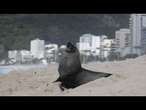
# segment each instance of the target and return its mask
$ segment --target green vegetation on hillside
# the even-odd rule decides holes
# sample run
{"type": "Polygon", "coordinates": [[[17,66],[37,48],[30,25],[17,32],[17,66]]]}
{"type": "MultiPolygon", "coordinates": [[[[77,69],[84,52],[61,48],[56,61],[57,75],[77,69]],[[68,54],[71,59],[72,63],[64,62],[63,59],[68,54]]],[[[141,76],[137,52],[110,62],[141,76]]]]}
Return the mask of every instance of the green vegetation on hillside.
{"type": "Polygon", "coordinates": [[[30,40],[34,39],[35,38],[39,38],[43,39],[47,42],[49,42],[61,44],[65,43],[68,41],[76,42],[78,41],[80,36],[85,33],[90,33],[98,35],[101,34],[105,34],[112,38],[114,37],[114,33],[116,29],[129,27],[128,26],[129,15],[125,14],[74,14],[4,14],[0,15],[0,57],[3,58],[8,56],[6,55],[8,50],[17,49],[29,49],[30,44],[30,40]]]}

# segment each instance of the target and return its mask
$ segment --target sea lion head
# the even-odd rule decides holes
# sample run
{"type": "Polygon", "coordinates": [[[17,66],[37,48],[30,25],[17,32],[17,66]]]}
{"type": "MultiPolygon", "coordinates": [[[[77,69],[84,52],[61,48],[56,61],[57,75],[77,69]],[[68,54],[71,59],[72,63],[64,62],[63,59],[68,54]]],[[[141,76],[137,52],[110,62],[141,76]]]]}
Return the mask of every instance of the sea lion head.
{"type": "Polygon", "coordinates": [[[70,53],[74,53],[77,49],[71,42],[68,42],[66,46],[66,52],[70,53]]]}

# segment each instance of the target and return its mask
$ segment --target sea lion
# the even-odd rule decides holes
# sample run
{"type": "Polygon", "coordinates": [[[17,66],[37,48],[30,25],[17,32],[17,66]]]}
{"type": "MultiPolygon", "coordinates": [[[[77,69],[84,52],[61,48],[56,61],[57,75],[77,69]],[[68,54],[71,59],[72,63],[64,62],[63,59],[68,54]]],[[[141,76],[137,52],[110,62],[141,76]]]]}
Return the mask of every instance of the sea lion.
{"type": "Polygon", "coordinates": [[[68,88],[74,88],[81,85],[97,79],[103,77],[107,77],[111,75],[113,75],[108,73],[96,72],[92,71],[82,68],[80,59],[80,55],[79,51],[72,43],[68,42],[65,49],[64,49],[60,58],[58,71],[59,73],[59,78],[54,82],[56,82],[60,81],[61,83],[60,87],[62,91],[63,89],[64,91],[64,88],[70,89],[68,88]]]}

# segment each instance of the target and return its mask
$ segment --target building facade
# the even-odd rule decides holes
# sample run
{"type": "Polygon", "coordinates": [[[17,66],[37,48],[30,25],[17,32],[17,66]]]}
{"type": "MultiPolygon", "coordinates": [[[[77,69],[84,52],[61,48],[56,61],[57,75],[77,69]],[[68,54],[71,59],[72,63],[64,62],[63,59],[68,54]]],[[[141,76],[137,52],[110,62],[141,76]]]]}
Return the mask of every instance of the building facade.
{"type": "Polygon", "coordinates": [[[30,48],[31,54],[32,52],[33,57],[39,59],[44,58],[45,47],[45,43],[44,40],[36,39],[34,40],[32,40],[30,46],[31,44],[30,48]]]}
{"type": "Polygon", "coordinates": [[[79,46],[79,50],[83,50],[88,49],[86,50],[96,51],[94,50],[99,49],[100,45],[100,36],[96,36],[91,34],[83,34],[80,38],[79,46]]]}
{"type": "Polygon", "coordinates": [[[30,51],[28,50],[22,50],[20,51],[21,55],[21,59],[22,57],[21,61],[22,63],[31,62],[32,62],[33,58],[33,57],[30,51]]]}
{"type": "Polygon", "coordinates": [[[57,61],[58,49],[58,45],[56,44],[49,44],[45,45],[45,59],[47,59],[47,62],[56,62],[57,61]]]}
{"type": "Polygon", "coordinates": [[[131,14],[130,21],[130,25],[132,40],[132,52],[135,54],[141,55],[146,54],[146,14],[131,14]]]}
{"type": "Polygon", "coordinates": [[[17,63],[21,63],[32,62],[32,56],[30,51],[26,50],[9,50],[8,53],[8,57],[10,61],[10,62],[17,63]]]}
{"type": "Polygon", "coordinates": [[[78,47],[81,54],[83,53],[84,55],[98,57],[98,59],[104,60],[105,59],[109,56],[111,49],[112,44],[114,40],[112,39],[108,39],[106,35],[102,35],[98,36],[90,34],[85,34],[80,37],[80,41],[81,42],[77,43],[77,47],[78,47]]]}
{"type": "Polygon", "coordinates": [[[115,32],[115,36],[116,48],[117,48],[116,51],[119,52],[121,57],[127,56],[126,55],[131,53],[131,44],[132,46],[131,42],[132,44],[131,39],[131,33],[130,29],[123,28],[123,29],[118,30],[115,32]]]}
{"type": "Polygon", "coordinates": [[[104,54],[104,58],[107,58],[110,54],[112,47],[113,42],[114,44],[114,39],[104,39],[103,41],[104,51],[103,56],[104,54]]]}

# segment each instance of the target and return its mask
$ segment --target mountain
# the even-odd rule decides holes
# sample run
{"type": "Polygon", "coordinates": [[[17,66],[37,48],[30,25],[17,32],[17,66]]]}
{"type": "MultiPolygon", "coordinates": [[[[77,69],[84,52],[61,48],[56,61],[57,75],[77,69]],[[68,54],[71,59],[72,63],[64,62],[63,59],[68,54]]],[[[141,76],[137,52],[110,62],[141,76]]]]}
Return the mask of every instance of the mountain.
{"type": "Polygon", "coordinates": [[[79,39],[79,38],[82,34],[89,33],[93,34],[98,35],[104,34],[109,36],[109,38],[114,38],[115,33],[115,29],[116,30],[120,28],[128,28],[129,24],[129,14],[1,14],[0,17],[0,54],[2,57],[5,52],[6,54],[7,50],[16,49],[29,49],[30,44],[30,40],[35,39],[33,38],[38,38],[46,40],[46,43],[52,43],[63,44],[67,42],[68,41],[70,41],[74,43],[80,40],[79,39]]]}

